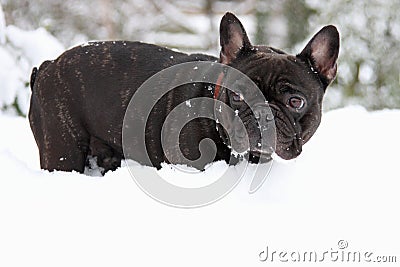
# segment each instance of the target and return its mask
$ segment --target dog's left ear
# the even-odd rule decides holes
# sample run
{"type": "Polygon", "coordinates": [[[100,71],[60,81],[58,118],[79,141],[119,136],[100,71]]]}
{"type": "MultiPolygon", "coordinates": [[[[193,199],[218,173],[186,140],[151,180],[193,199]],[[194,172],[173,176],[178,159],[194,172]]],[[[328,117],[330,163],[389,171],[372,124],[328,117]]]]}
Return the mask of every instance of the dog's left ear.
{"type": "Polygon", "coordinates": [[[339,42],[340,44],[339,34],[335,26],[329,25],[321,29],[309,42],[303,50],[298,56],[299,57],[304,59],[309,60],[313,67],[317,72],[324,86],[328,86],[335,77],[337,72],[337,61],[339,50],[339,42]]]}
{"type": "Polygon", "coordinates": [[[221,47],[220,58],[220,62],[223,64],[228,64],[232,62],[241,52],[253,48],[249,40],[245,30],[243,26],[237,17],[228,11],[223,17],[220,24],[220,43],[221,47]]]}

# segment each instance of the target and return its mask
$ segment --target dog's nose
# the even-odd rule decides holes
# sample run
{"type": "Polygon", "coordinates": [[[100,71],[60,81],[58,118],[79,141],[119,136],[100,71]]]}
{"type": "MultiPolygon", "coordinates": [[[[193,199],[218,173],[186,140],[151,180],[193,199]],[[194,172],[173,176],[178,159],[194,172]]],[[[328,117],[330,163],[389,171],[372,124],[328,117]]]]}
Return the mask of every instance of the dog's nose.
{"type": "Polygon", "coordinates": [[[267,105],[257,105],[253,110],[254,115],[257,120],[260,127],[260,130],[264,130],[273,122],[274,118],[274,117],[270,109],[267,105]]]}

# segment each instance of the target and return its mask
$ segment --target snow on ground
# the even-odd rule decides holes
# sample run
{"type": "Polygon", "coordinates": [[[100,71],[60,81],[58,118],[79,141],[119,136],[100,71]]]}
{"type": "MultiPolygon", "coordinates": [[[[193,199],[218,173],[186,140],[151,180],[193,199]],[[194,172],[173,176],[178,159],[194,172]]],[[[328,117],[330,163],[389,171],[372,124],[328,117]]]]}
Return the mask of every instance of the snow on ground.
{"type": "MultiPolygon", "coordinates": [[[[304,148],[303,154],[297,160],[275,162],[267,181],[255,194],[248,194],[250,180],[245,177],[233,191],[220,201],[208,206],[196,209],[179,209],[163,205],[150,198],[140,190],[124,167],[102,177],[92,177],[76,173],[55,172],[51,173],[39,169],[38,152],[26,119],[0,114],[1,133],[0,137],[0,266],[205,266],[262,266],[271,265],[271,256],[265,263],[259,260],[260,255],[264,258],[267,245],[270,251],[316,251],[321,256],[324,251],[369,251],[376,255],[395,255],[400,262],[398,241],[400,237],[398,209],[400,198],[399,152],[400,110],[389,110],[369,112],[360,107],[350,107],[325,113],[322,124],[316,134],[304,148]],[[348,248],[343,250],[338,249],[338,240],[348,241],[348,248]]],[[[326,257],[323,266],[365,266],[365,263],[336,263],[326,257]]],[[[309,266],[309,263],[293,263],[289,257],[289,262],[281,262],[280,265],[309,266]]],[[[383,266],[371,261],[367,266],[383,266]]],[[[277,253],[272,264],[279,262],[277,253]]]]}

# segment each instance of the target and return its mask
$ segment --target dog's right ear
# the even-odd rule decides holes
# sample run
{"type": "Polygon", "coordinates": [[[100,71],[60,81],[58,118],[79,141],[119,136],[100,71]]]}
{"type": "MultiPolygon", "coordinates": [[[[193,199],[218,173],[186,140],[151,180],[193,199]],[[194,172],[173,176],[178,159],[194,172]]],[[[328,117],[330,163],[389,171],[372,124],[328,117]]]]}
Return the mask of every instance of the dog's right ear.
{"type": "Polygon", "coordinates": [[[309,42],[303,50],[298,56],[299,57],[309,61],[316,70],[326,88],[336,76],[337,68],[337,61],[339,52],[340,40],[339,33],[336,27],[332,25],[329,25],[322,28],[309,42]]]}
{"type": "Polygon", "coordinates": [[[249,40],[245,30],[243,26],[237,17],[228,11],[223,17],[220,24],[220,43],[221,47],[220,58],[220,63],[224,64],[228,64],[232,62],[238,56],[240,52],[252,48],[252,46],[249,40]]]}

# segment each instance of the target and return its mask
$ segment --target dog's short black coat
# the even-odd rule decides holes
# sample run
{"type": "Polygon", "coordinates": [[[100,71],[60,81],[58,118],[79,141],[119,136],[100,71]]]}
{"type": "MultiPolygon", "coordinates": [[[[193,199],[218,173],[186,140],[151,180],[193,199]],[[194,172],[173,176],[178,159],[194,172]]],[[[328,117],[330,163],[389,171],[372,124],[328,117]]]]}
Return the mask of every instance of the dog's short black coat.
{"type": "MultiPolygon", "coordinates": [[[[134,93],[148,78],[164,69],[177,64],[196,61],[219,62],[240,70],[256,83],[268,101],[274,115],[277,132],[277,142],[276,153],[283,158],[290,159],[299,155],[303,144],[307,142],[317,129],[321,118],[321,103],[326,88],[334,78],[336,74],[339,45],[339,34],[334,26],[326,26],[314,36],[299,55],[293,56],[268,46],[253,46],[238,18],[227,12],[221,20],[220,31],[221,54],[219,58],[201,54],[188,55],[155,45],[137,42],[118,41],[94,42],[73,48],[65,52],[54,61],[45,61],[38,69],[34,68],[31,77],[32,94],[29,115],[30,124],[39,149],[41,168],[49,170],[58,170],[83,172],[88,155],[96,156],[99,164],[105,171],[117,169],[123,157],[122,144],[122,123],[127,106],[134,93]]],[[[151,112],[146,129],[146,146],[152,164],[159,168],[164,161],[168,161],[161,146],[160,133],[165,118],[174,107],[186,100],[196,97],[214,97],[214,92],[202,84],[178,87],[163,97],[151,112]]],[[[200,118],[189,122],[182,130],[179,145],[184,156],[193,160],[199,157],[198,143],[205,138],[210,138],[216,143],[217,151],[214,160],[224,160],[229,161],[231,152],[223,133],[218,132],[215,120],[200,118]]],[[[259,137],[250,126],[247,130],[250,138],[250,160],[256,161],[271,153],[257,150],[251,147],[258,142],[259,137]]],[[[235,102],[234,93],[223,88],[217,98],[230,106],[235,102]]],[[[254,124],[254,119],[245,117],[239,114],[246,125],[254,124]]],[[[206,163],[201,163],[197,168],[202,169],[206,163]]],[[[134,160],[141,162],[140,156],[134,160]]],[[[178,159],[171,163],[180,163],[178,159]]]]}

